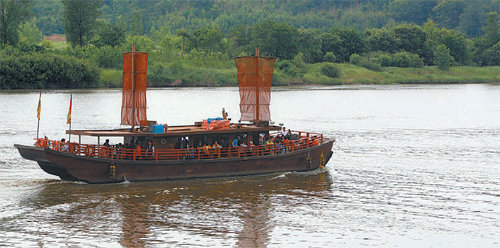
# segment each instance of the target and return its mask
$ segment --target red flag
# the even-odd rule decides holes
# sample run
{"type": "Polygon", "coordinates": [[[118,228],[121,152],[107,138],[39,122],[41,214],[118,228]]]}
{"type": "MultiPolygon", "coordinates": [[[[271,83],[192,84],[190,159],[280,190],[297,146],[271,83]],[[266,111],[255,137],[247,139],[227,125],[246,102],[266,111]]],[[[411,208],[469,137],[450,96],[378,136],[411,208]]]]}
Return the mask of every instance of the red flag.
{"type": "Polygon", "coordinates": [[[70,102],[69,109],[67,117],[67,124],[71,124],[71,119],[72,103],[72,93],[70,97],[70,102]]]}
{"type": "Polygon", "coordinates": [[[40,120],[41,104],[41,92],[40,92],[38,104],[37,111],[37,119],[40,120]]]}

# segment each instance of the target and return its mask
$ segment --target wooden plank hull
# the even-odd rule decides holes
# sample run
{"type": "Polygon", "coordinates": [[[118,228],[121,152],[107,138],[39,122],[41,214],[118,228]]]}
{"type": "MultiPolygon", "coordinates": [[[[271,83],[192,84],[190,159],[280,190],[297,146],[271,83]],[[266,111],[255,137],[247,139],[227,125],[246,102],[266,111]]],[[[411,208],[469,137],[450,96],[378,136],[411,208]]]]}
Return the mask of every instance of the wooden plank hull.
{"type": "Polygon", "coordinates": [[[248,175],[290,171],[303,171],[314,170],[327,163],[332,155],[333,140],[328,140],[321,145],[295,151],[273,155],[232,158],[189,160],[116,160],[104,158],[91,158],[47,149],[43,150],[44,156],[40,156],[40,152],[37,148],[37,155],[29,156],[29,147],[23,146],[16,146],[23,157],[37,161],[42,169],[47,172],[58,176],[64,180],[74,180],[92,183],[110,183],[126,181],[145,181],[212,177],[248,175]]]}

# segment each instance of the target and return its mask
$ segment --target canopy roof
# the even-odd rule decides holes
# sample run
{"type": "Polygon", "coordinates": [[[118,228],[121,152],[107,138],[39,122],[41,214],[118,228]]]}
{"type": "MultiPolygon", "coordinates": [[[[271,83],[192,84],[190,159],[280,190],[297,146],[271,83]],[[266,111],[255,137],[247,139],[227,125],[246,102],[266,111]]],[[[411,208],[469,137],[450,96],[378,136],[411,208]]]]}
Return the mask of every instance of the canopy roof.
{"type": "Polygon", "coordinates": [[[167,132],[165,133],[154,134],[149,132],[137,131],[132,132],[130,129],[122,129],[100,130],[66,130],[66,134],[79,135],[88,136],[111,137],[119,137],[142,136],[186,136],[195,135],[214,134],[237,133],[259,132],[276,131],[281,130],[281,126],[273,126],[263,127],[254,125],[238,124],[234,124],[235,126],[234,128],[218,130],[207,130],[200,127],[194,125],[180,126],[169,126],[167,132]]]}

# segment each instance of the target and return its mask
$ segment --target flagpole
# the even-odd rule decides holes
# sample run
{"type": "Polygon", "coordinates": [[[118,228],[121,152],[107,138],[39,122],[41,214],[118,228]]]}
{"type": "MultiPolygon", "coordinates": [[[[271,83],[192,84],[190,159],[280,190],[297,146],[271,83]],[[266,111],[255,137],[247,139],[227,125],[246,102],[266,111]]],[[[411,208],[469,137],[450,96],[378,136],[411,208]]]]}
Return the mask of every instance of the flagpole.
{"type": "Polygon", "coordinates": [[[40,90],[39,99],[37,110],[37,120],[38,118],[37,125],[37,140],[39,137],[39,128],[40,120],[41,104],[41,92],[40,90]]]}
{"type": "Polygon", "coordinates": [[[72,93],[70,96],[70,103],[68,115],[67,120],[68,123],[69,121],[69,134],[68,143],[71,143],[71,127],[72,122],[71,118],[72,118],[71,114],[72,108],[71,110],[72,106],[72,93]]]}

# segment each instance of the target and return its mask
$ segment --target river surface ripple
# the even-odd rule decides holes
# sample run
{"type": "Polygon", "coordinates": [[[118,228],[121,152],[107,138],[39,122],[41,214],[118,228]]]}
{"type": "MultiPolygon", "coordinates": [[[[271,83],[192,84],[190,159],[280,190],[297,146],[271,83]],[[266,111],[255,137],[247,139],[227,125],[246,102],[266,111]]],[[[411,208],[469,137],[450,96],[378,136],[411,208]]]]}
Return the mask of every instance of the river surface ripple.
{"type": "MultiPolygon", "coordinates": [[[[272,93],[271,109],[272,119],[296,130],[316,131],[337,139],[333,156],[325,169],[306,173],[286,173],[243,177],[100,185],[65,182],[43,172],[36,163],[22,159],[12,144],[32,144],[36,133],[36,109],[39,93],[28,91],[0,91],[0,247],[218,247],[222,246],[261,247],[500,247],[500,85],[409,85],[405,86],[351,86],[275,88],[272,93]]],[[[43,92],[40,134],[55,138],[63,137],[70,93],[73,93],[73,129],[117,128],[120,121],[121,90],[55,90],[43,92]]],[[[223,106],[235,120],[239,117],[237,88],[174,88],[170,89],[149,89],[148,94],[148,118],[171,125],[184,124],[219,115],[223,106]]],[[[82,142],[97,142],[93,138],[82,142]]]]}

